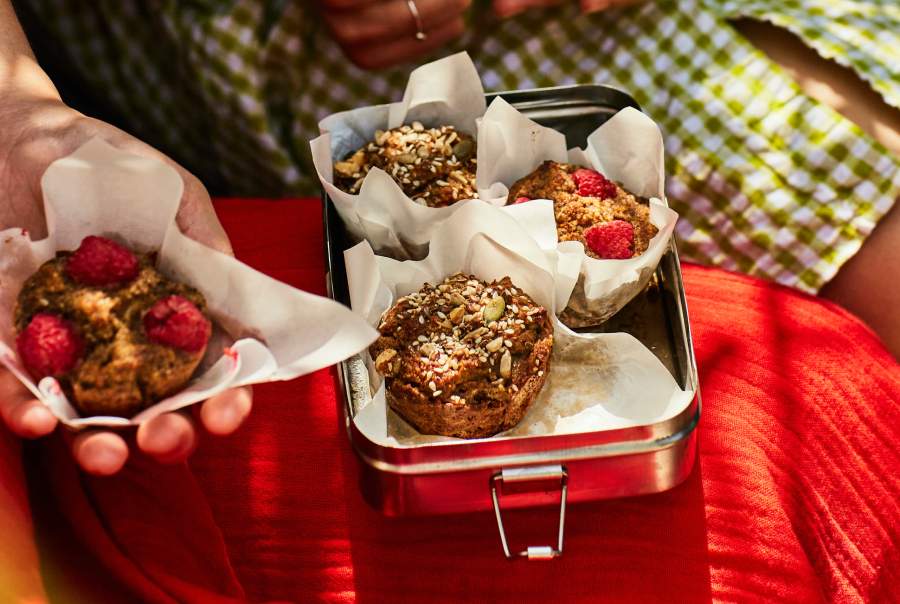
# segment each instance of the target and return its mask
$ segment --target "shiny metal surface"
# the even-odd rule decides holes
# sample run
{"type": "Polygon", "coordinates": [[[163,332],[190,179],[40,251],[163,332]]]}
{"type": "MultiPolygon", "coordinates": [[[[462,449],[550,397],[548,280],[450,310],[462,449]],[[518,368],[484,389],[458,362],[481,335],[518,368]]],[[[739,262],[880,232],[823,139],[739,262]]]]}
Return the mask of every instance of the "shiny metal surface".
{"type": "MultiPolygon", "coordinates": [[[[696,457],[697,429],[701,408],[696,367],[676,245],[673,240],[649,288],[604,325],[582,331],[626,331],[642,341],[670,371],[678,384],[698,392],[691,404],[674,418],[648,425],[578,434],[479,439],[402,448],[381,446],[367,439],[351,421],[359,405],[368,398],[368,375],[359,355],[337,366],[345,397],[342,404],[348,435],[361,463],[361,492],[369,503],[387,515],[424,515],[489,510],[494,506],[493,496],[485,484],[494,484],[494,476],[507,474],[503,484],[514,484],[517,470],[527,476],[530,467],[555,465],[566,469],[567,503],[660,492],[676,486],[689,475],[696,457]]],[[[611,88],[591,85],[502,93],[504,98],[533,119],[564,132],[569,146],[583,145],[588,134],[622,107],[638,105],[627,95],[611,88]]],[[[326,252],[329,264],[329,291],[334,299],[349,304],[342,251],[351,245],[331,203],[325,197],[326,252]]],[[[559,483],[552,491],[529,490],[503,494],[503,509],[559,504],[559,483]]],[[[537,548],[531,554],[539,558],[548,552],[537,548]]]]}

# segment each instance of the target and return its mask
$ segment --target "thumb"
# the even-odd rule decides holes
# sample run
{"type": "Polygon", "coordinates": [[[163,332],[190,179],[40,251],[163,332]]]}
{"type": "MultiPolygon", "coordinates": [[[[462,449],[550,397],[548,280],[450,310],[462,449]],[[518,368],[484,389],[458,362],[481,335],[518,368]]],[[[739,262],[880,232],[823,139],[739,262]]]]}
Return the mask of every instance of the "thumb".
{"type": "Polygon", "coordinates": [[[100,136],[115,146],[129,152],[163,161],[176,170],[182,179],[184,186],[181,202],[177,216],[177,223],[183,233],[192,239],[223,253],[233,255],[233,251],[227,236],[215,213],[209,194],[201,181],[167,155],[113,126],[92,118],[85,118],[89,134],[100,136]]]}
{"type": "Polygon", "coordinates": [[[210,196],[204,185],[192,174],[177,164],[173,164],[184,181],[184,190],[177,217],[178,226],[186,236],[213,249],[229,255],[233,255],[233,250],[229,240],[214,210],[210,196]]]}

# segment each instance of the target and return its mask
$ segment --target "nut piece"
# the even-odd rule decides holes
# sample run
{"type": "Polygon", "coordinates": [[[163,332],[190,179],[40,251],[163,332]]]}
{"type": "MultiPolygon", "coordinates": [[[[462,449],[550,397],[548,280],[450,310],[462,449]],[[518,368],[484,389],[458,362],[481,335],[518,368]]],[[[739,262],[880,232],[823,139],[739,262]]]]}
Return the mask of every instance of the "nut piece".
{"type": "Polygon", "coordinates": [[[490,322],[498,320],[502,316],[505,309],[505,300],[500,295],[496,295],[484,305],[483,318],[485,322],[490,322]]]}
{"type": "Polygon", "coordinates": [[[390,362],[397,356],[397,351],[389,348],[382,351],[375,360],[375,368],[383,375],[391,375],[393,372],[393,364],[390,362]]]}
{"type": "Polygon", "coordinates": [[[452,323],[457,325],[461,323],[465,314],[465,308],[462,304],[453,309],[448,315],[449,319],[452,323]]]}
{"type": "Polygon", "coordinates": [[[499,350],[503,345],[503,337],[498,337],[487,343],[486,347],[487,351],[491,352],[495,352],[499,350]]]}
{"type": "Polygon", "coordinates": [[[474,142],[471,140],[465,139],[456,143],[452,148],[452,152],[458,159],[463,160],[467,159],[472,153],[474,149],[474,142]]]}
{"type": "Polygon", "coordinates": [[[362,150],[355,152],[352,157],[345,161],[335,163],[334,168],[335,171],[342,176],[351,177],[355,174],[359,173],[362,168],[364,160],[364,155],[362,150]]]}
{"type": "Polygon", "coordinates": [[[468,184],[468,181],[465,175],[461,171],[456,170],[451,172],[449,176],[450,179],[454,179],[463,184],[468,184]]]}
{"type": "MultiPolygon", "coordinates": [[[[463,341],[465,341],[476,338],[487,332],[489,330],[485,327],[478,327],[467,334],[463,337],[463,341]]],[[[500,338],[501,344],[502,346],[502,338],[500,338]]]]}
{"type": "Polygon", "coordinates": [[[511,355],[510,350],[506,349],[501,357],[500,362],[499,372],[501,377],[505,378],[509,378],[511,373],[511,355]]]}
{"type": "Polygon", "coordinates": [[[416,155],[409,153],[402,153],[396,157],[397,161],[403,164],[413,164],[416,160],[416,155]]]}
{"type": "Polygon", "coordinates": [[[457,305],[463,305],[466,303],[466,299],[461,295],[457,292],[452,292],[449,299],[452,304],[457,305]]]}

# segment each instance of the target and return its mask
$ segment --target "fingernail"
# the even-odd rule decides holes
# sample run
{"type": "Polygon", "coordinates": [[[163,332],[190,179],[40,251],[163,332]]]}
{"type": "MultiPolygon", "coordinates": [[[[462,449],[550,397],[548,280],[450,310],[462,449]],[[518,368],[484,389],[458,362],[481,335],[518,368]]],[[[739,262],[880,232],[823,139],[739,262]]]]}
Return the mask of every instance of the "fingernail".
{"type": "Polygon", "coordinates": [[[184,439],[182,434],[178,431],[173,430],[166,426],[161,429],[159,427],[153,432],[151,437],[145,447],[153,452],[162,453],[172,451],[178,448],[184,439]]]}
{"type": "Polygon", "coordinates": [[[23,430],[34,436],[41,436],[50,432],[55,426],[56,419],[47,407],[40,405],[33,405],[25,410],[20,419],[23,430]]]}
{"type": "Polygon", "coordinates": [[[495,2],[493,6],[494,13],[501,18],[510,17],[522,11],[517,4],[505,2],[495,2]]]}
{"type": "Polygon", "coordinates": [[[226,433],[231,431],[235,428],[239,421],[239,414],[235,404],[231,404],[229,405],[225,405],[217,412],[217,427],[221,432],[226,433]]]}
{"type": "Polygon", "coordinates": [[[581,0],[581,7],[582,13],[587,14],[600,11],[605,9],[610,6],[610,0],[581,0]]]}
{"type": "Polygon", "coordinates": [[[123,458],[115,452],[105,447],[97,447],[98,450],[91,453],[89,461],[85,469],[91,473],[103,476],[107,476],[116,473],[124,464],[123,458]]]}

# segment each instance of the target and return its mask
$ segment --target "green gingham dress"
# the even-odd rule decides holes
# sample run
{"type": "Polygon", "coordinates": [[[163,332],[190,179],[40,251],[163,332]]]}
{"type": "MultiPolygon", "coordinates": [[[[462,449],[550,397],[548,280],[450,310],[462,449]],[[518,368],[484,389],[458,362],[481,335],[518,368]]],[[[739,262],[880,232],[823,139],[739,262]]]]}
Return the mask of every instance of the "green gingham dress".
{"type": "MultiPolygon", "coordinates": [[[[667,197],[681,217],[676,233],[685,258],[761,276],[815,293],[857,249],[900,194],[900,162],[850,121],[804,94],[793,80],[732,28],[727,19],[743,16],[766,20],[792,31],[820,54],[856,70],[891,106],[900,107],[900,3],[895,0],[649,0],[640,5],[584,16],[573,2],[500,21],[492,17],[488,5],[475,5],[466,37],[425,61],[465,48],[472,55],[488,91],[593,82],[615,85],[631,93],[663,130],[667,153],[667,197]]],[[[218,183],[232,195],[271,196],[316,194],[317,188],[307,142],[317,134],[317,122],[327,114],[353,107],[400,100],[412,64],[374,73],[357,69],[347,61],[306,3],[292,0],[34,0],[28,3],[48,32],[63,45],[78,76],[119,110],[126,128],[175,157],[205,181],[218,183]]]]}

